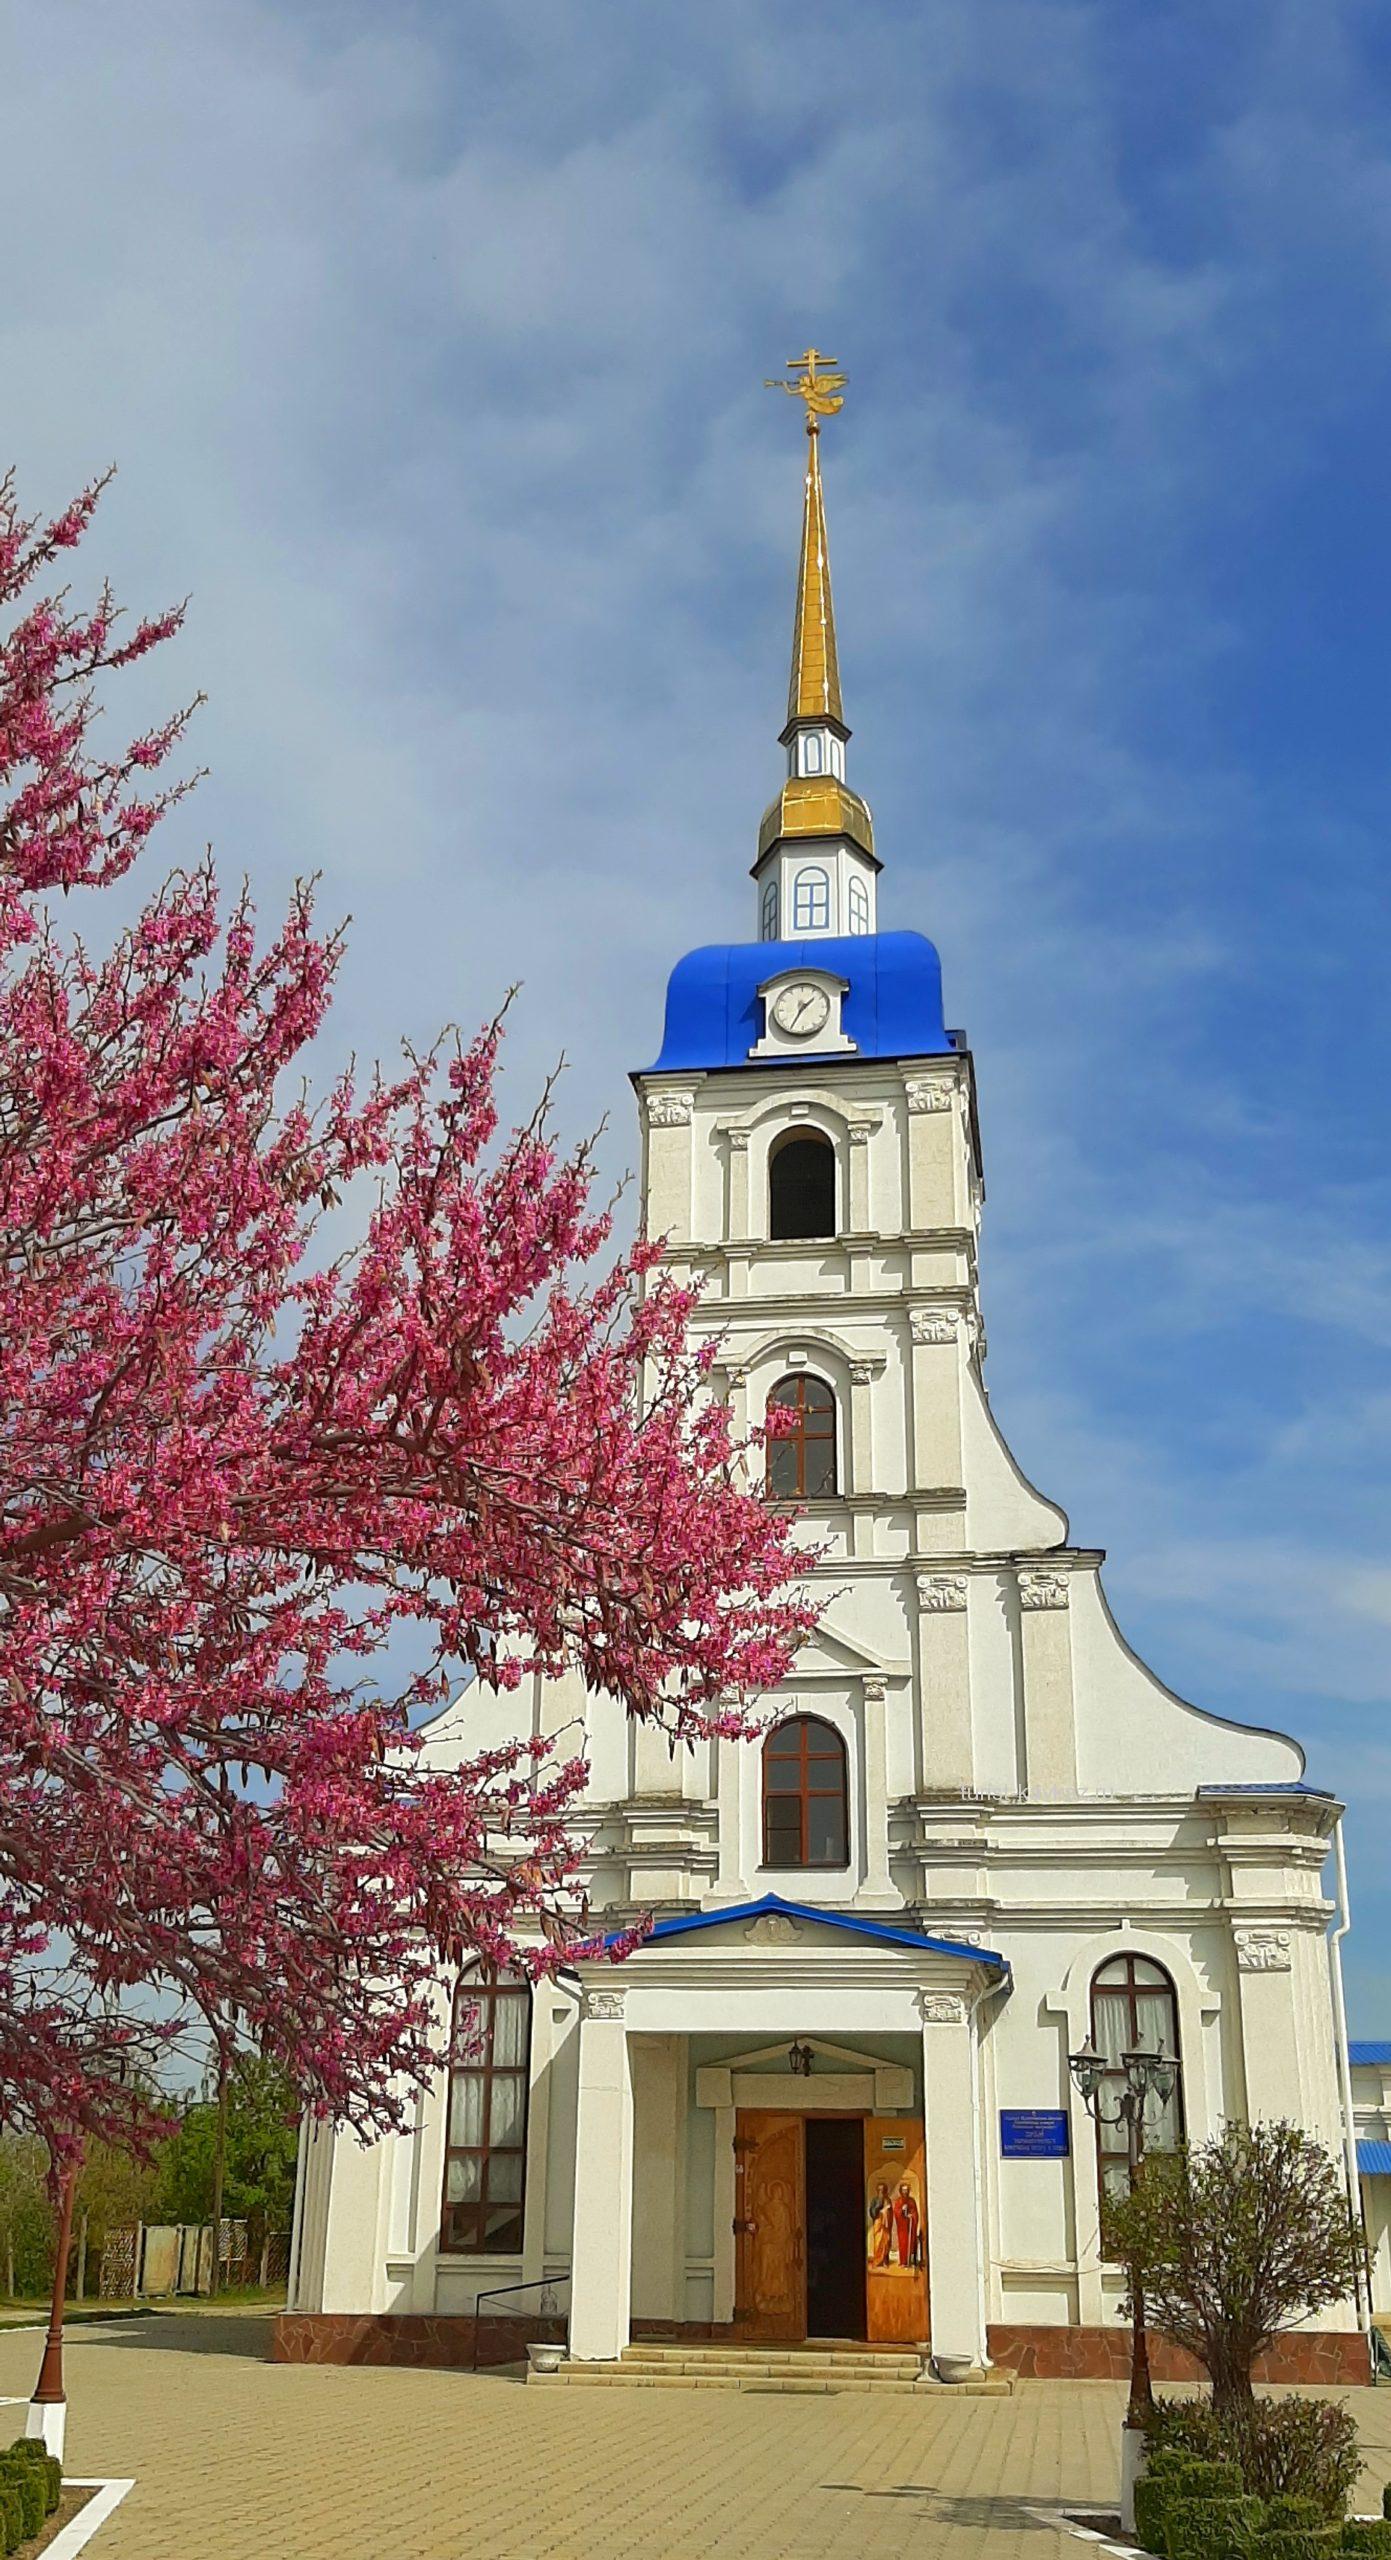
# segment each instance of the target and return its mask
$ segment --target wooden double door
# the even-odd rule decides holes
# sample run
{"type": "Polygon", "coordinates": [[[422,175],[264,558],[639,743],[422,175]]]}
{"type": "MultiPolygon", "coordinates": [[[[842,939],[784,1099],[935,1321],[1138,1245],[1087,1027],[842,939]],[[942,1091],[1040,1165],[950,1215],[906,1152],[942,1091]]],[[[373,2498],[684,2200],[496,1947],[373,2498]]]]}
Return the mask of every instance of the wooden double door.
{"type": "Polygon", "coordinates": [[[815,2336],[910,2343],[929,2338],[922,2121],[914,2118],[741,2110],[736,2117],[736,2328],[747,2338],[797,2342],[815,2336]]]}

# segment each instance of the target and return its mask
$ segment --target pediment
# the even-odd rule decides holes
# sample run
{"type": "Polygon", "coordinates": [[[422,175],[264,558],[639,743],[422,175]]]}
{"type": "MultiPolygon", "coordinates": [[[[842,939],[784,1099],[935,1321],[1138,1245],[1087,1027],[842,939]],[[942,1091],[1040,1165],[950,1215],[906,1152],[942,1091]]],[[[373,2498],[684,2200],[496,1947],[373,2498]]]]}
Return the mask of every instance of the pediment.
{"type": "Polygon", "coordinates": [[[856,1676],[882,1679],[895,1673],[843,1630],[824,1617],[814,1635],[799,1652],[790,1683],[800,1676],[817,1672],[851,1673],[856,1676]]]}

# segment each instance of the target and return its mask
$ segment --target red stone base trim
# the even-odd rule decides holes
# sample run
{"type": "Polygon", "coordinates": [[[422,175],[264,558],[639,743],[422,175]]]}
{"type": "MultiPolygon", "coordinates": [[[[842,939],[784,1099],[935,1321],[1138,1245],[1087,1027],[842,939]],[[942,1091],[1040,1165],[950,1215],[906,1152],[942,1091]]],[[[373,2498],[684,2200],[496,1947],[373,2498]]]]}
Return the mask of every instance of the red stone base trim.
{"type": "MultiPolygon", "coordinates": [[[[271,2352],[272,2362],[470,2369],[475,2358],[473,2315],[286,2313],[275,2318],[271,2352]]],[[[1127,2380],[1131,2344],[1127,2328],[996,2324],[988,2330],[990,2360],[1025,2378],[1127,2380]]],[[[1358,2332],[1303,2332],[1281,2338],[1256,2367],[1257,2380],[1341,2388],[1371,2381],[1366,2342],[1358,2332]]],[[[523,2359],[527,2338],[537,2336],[539,2324],[485,2322],[484,2362],[488,2365],[523,2359]]],[[[633,2336],[707,2342],[736,2340],[738,2331],[722,2324],[633,2321],[633,2336]]],[[[1151,2368],[1156,2382],[1201,2381],[1203,2374],[1194,2360],[1162,2339],[1150,2337],[1151,2368]]],[[[556,2335],[560,2324],[544,2324],[556,2335]]]]}
{"type": "MultiPolygon", "coordinates": [[[[994,2324],[987,2330],[991,2360],[1026,2378],[1128,2380],[1131,2336],[1127,2328],[994,2324]]],[[[1367,2344],[1359,2332],[1300,2332],[1280,2338],[1255,2367],[1257,2381],[1314,2384],[1328,2389],[1371,2382],[1367,2344]]],[[[1187,2353],[1153,2334],[1150,2339],[1150,2366],[1155,2382],[1203,2381],[1202,2368],[1187,2353]]]]}
{"type": "Polygon", "coordinates": [[[475,2323],[472,2315],[336,2314],[285,2312],[276,2317],[271,2348],[271,2362],[346,2365],[370,2364],[427,2368],[466,2368],[472,2365],[475,2323]]]}

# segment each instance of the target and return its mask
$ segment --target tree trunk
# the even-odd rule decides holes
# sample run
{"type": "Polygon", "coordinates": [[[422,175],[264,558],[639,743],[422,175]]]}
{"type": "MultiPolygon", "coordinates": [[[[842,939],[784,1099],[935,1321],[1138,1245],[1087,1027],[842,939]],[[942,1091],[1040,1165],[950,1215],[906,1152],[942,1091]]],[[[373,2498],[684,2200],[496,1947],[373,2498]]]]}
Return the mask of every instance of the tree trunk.
{"type": "Polygon", "coordinates": [[[219,2051],[216,2131],[213,2164],[212,2216],[212,2249],[209,2286],[210,2299],[217,2299],[220,2287],[221,2236],[227,2133],[228,2099],[228,2076],[225,2056],[219,2051]]]}
{"type": "Polygon", "coordinates": [[[85,2300],[89,2220],[89,2213],[84,2209],[80,2217],[77,2256],[76,2294],[78,2301],[85,2300]]]}

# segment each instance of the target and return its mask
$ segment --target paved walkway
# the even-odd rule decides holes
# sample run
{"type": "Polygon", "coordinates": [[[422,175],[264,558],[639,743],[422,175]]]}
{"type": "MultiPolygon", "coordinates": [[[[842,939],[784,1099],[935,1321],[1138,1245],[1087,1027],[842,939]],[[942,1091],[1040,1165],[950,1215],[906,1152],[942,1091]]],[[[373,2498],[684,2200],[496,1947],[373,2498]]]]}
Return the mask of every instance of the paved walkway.
{"type": "MultiPolygon", "coordinates": [[[[229,2314],[157,2318],[76,2337],[68,2349],[69,2467],[77,2473],[135,2473],[138,2486],[92,2548],[94,2560],[713,2560],[1083,2560],[1087,2548],[1027,2515],[1030,2502],[1099,2500],[1113,2493],[1119,2386],[1024,2383],[1010,2401],[855,2397],[805,2398],[696,2392],[545,2392],[500,2377],[266,2365],[264,2318],[229,2314]]],[[[1391,2388],[1352,2394],[1370,2460],[1361,2505],[1375,2505],[1391,2468],[1391,2388]]],[[[33,2334],[0,2336],[0,2393],[28,2392],[41,2340],[33,2334]]],[[[18,2409],[0,2412],[0,2436],[17,2431],[18,2409]]]]}

